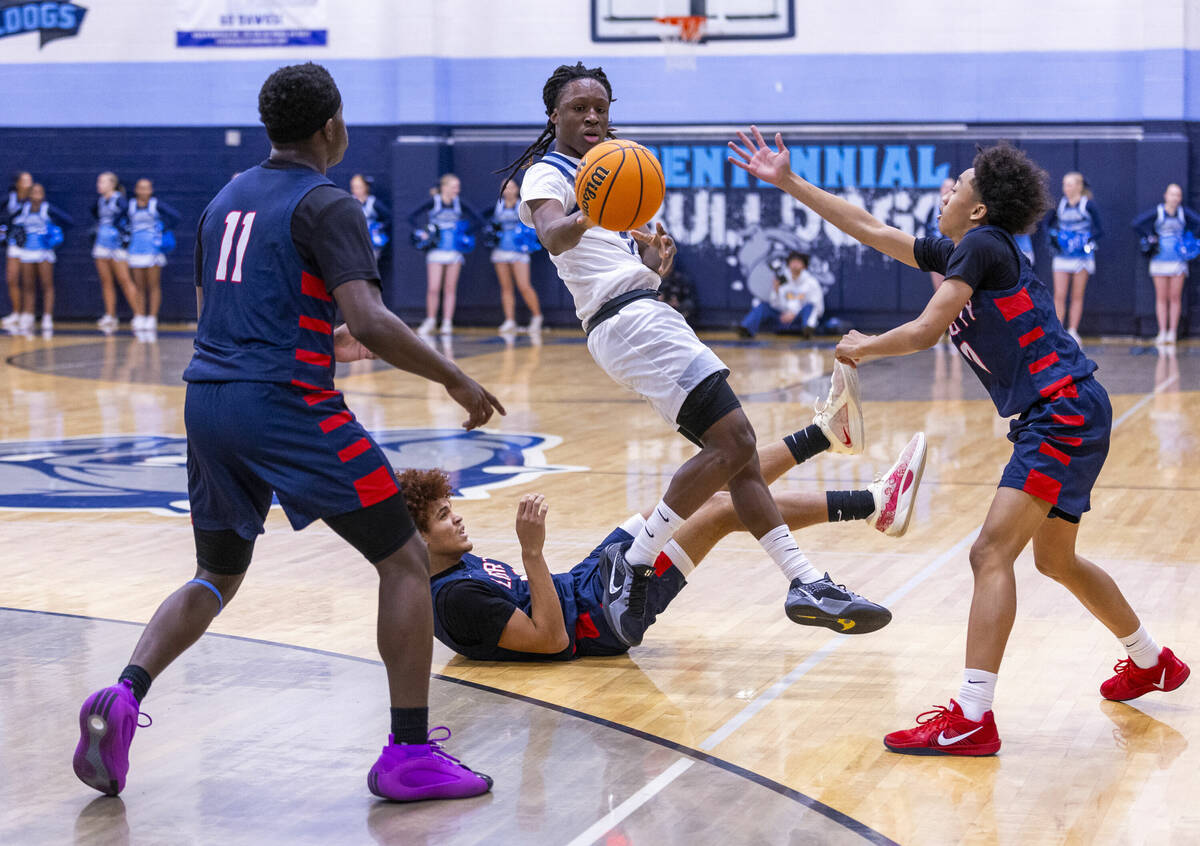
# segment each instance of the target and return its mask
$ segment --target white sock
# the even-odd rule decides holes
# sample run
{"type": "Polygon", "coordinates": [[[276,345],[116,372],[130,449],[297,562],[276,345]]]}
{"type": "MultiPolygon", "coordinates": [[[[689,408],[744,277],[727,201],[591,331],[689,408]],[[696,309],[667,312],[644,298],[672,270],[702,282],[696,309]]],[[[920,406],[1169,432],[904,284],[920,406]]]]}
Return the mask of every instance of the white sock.
{"type": "Polygon", "coordinates": [[[956,700],[961,707],[966,718],[976,722],[980,721],[985,713],[991,710],[997,681],[997,674],[977,669],[966,668],[963,672],[963,679],[958,696],[956,700]]]}
{"type": "Polygon", "coordinates": [[[798,578],[805,584],[817,581],[823,577],[822,573],[813,566],[799,548],[786,524],[779,526],[763,535],[759,540],[760,544],[785,575],[790,582],[798,578]]]}
{"type": "Polygon", "coordinates": [[[659,554],[683,521],[664,501],[660,500],[646,520],[641,530],[636,536],[632,545],[626,554],[626,560],[630,565],[640,567],[651,566],[659,554]]]}
{"type": "Polygon", "coordinates": [[[691,573],[695,569],[695,565],[690,557],[676,541],[672,538],[666,545],[663,552],[673,565],[686,579],[691,573]]]}
{"type": "Polygon", "coordinates": [[[1146,669],[1154,667],[1158,664],[1161,651],[1160,647],[1146,631],[1144,626],[1139,626],[1138,630],[1128,636],[1119,638],[1122,645],[1126,650],[1129,656],[1139,668],[1146,669]]]}

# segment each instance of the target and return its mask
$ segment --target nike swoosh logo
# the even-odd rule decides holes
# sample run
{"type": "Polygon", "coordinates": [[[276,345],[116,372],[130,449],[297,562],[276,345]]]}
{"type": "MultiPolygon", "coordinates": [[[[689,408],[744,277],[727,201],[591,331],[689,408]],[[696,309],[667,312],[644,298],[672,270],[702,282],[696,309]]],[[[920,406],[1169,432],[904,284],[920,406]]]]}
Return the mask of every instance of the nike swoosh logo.
{"type": "Polygon", "coordinates": [[[945,731],[940,732],[937,738],[937,743],[941,746],[947,746],[969,737],[982,729],[982,725],[968,732],[950,738],[946,738],[945,731]]]}
{"type": "Polygon", "coordinates": [[[669,522],[667,518],[662,514],[661,509],[656,509],[657,512],[659,517],[665,522],[669,522]]]}
{"type": "Polygon", "coordinates": [[[1153,686],[1161,690],[1164,689],[1165,681],[1166,669],[1165,667],[1159,681],[1153,684],[1155,685],[1153,686]]]}
{"type": "Polygon", "coordinates": [[[608,587],[610,596],[619,594],[621,590],[621,586],[617,586],[614,582],[614,578],[617,572],[617,568],[614,566],[610,572],[610,579],[608,587]]]}
{"type": "Polygon", "coordinates": [[[977,680],[967,680],[968,683],[972,684],[981,683],[985,683],[985,680],[981,680],[975,681],[977,680]]]}
{"type": "Polygon", "coordinates": [[[655,536],[653,533],[648,530],[650,529],[646,529],[647,534],[650,538],[654,538],[655,536]]]}

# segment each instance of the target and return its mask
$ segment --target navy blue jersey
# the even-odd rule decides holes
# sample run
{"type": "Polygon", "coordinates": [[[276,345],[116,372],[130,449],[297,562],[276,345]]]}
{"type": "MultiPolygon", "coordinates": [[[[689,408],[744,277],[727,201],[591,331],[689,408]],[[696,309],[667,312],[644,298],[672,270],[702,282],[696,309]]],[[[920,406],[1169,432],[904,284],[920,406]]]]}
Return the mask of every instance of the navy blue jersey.
{"type": "Polygon", "coordinates": [[[949,328],[951,339],[988,391],[1000,415],[1007,417],[1019,414],[1070,389],[1073,384],[1090,376],[1097,368],[1064,329],[1056,314],[1052,297],[1007,231],[995,226],[983,226],[970,230],[957,246],[949,239],[916,239],[913,253],[920,269],[959,278],[974,289],[973,297],[949,328]]]}
{"type": "Polygon", "coordinates": [[[324,175],[304,166],[275,166],[253,167],[226,185],[203,212],[197,235],[197,285],[204,290],[193,359],[184,373],[185,381],[250,381],[288,383],[323,389],[332,389],[334,356],[332,330],[336,309],[328,286],[301,256],[293,241],[292,218],[297,206],[314,188],[333,185],[324,175]]]}
{"type": "MultiPolygon", "coordinates": [[[[451,635],[443,624],[443,619],[453,615],[453,610],[446,610],[450,591],[466,589],[494,595],[496,604],[520,610],[529,615],[532,608],[531,594],[527,580],[506,563],[465,554],[457,565],[433,576],[430,584],[435,613],[435,635],[444,644],[458,653],[475,660],[568,660],[574,657],[577,619],[579,615],[575,599],[574,576],[571,572],[551,575],[563,611],[564,621],[570,642],[567,648],[556,654],[541,654],[517,652],[504,649],[494,644],[499,638],[499,631],[480,632],[477,642],[462,642],[451,635]]],[[[497,619],[496,624],[501,630],[513,612],[501,608],[503,620],[497,619]]]]}

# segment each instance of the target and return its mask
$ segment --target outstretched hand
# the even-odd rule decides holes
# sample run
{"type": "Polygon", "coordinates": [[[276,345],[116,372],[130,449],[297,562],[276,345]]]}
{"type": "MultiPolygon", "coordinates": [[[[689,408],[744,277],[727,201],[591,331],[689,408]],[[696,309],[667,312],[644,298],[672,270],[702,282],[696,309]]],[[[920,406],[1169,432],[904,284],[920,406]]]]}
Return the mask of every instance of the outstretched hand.
{"type": "Polygon", "coordinates": [[[655,250],[659,256],[660,262],[657,272],[661,277],[666,277],[671,271],[677,250],[674,240],[666,231],[660,221],[656,225],[656,232],[652,234],[643,230],[631,230],[629,234],[637,243],[647,248],[655,250]]]}
{"type": "Polygon", "coordinates": [[[336,328],[333,334],[335,358],[337,362],[349,362],[366,359],[375,359],[376,355],[355,338],[350,332],[347,325],[343,323],[336,328]]]}
{"type": "Polygon", "coordinates": [[[781,133],[776,133],[775,140],[777,151],[772,151],[756,126],[751,126],[753,141],[739,130],[737,134],[742,145],[729,141],[728,146],[735,156],[729,156],[729,161],[761,180],[778,187],[785,176],[791,172],[790,159],[790,152],[783,142],[781,133]]]}
{"type": "Polygon", "coordinates": [[[540,494],[525,494],[520,501],[517,512],[516,523],[516,533],[523,551],[540,552],[544,546],[545,536],[545,519],[548,509],[544,496],[540,494]]]}
{"type": "Polygon", "coordinates": [[[460,379],[446,388],[450,396],[469,413],[469,417],[462,425],[464,429],[471,430],[483,425],[491,418],[494,412],[498,411],[501,415],[505,415],[506,411],[497,398],[472,379],[463,374],[460,379]]]}

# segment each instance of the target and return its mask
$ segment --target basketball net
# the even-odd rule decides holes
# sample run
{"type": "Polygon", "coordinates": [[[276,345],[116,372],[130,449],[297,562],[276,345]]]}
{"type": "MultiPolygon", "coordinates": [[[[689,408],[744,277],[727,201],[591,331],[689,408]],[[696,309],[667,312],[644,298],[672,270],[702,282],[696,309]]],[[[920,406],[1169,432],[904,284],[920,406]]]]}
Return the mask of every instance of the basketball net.
{"type": "Polygon", "coordinates": [[[663,25],[663,30],[660,35],[664,48],[665,66],[668,71],[684,70],[689,71],[696,71],[696,58],[699,46],[702,40],[707,19],[703,14],[690,16],[672,16],[655,18],[656,22],[663,25]]]}

